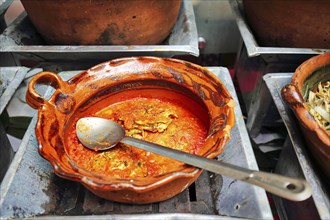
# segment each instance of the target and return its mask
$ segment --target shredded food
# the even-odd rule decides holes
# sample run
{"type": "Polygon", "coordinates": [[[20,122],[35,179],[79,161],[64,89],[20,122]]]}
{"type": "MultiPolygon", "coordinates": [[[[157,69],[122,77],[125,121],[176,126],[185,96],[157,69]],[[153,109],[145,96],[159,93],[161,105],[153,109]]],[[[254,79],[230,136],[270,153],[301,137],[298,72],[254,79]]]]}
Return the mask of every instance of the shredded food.
{"type": "Polygon", "coordinates": [[[327,83],[319,83],[316,89],[316,91],[310,91],[309,94],[308,98],[306,103],[309,109],[310,114],[312,115],[318,124],[322,127],[330,134],[330,81],[325,82],[327,83]]]}

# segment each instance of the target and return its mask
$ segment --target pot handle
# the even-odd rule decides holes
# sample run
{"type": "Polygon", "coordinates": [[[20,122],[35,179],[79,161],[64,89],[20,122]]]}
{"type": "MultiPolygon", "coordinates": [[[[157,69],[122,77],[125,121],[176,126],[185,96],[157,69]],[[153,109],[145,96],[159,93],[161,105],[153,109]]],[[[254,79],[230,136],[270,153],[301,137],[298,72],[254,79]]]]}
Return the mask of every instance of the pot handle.
{"type": "Polygon", "coordinates": [[[316,134],[323,142],[328,143],[329,143],[329,138],[327,133],[324,129],[320,127],[313,117],[305,107],[305,102],[302,96],[298,93],[297,89],[294,85],[290,84],[289,84],[282,88],[281,93],[282,97],[288,104],[293,111],[296,116],[296,117],[301,123],[301,124],[309,130],[310,130],[317,133],[316,134]]]}
{"type": "Polygon", "coordinates": [[[298,107],[303,107],[304,100],[303,99],[298,92],[295,86],[291,84],[287,84],[289,85],[284,86],[281,91],[281,94],[284,100],[291,106],[295,108],[298,107]]]}
{"type": "Polygon", "coordinates": [[[297,90],[297,89],[294,85],[290,84],[289,84],[282,88],[281,93],[282,98],[283,98],[293,111],[297,117],[301,120],[305,122],[310,122],[308,123],[304,123],[305,125],[306,126],[313,130],[317,128],[318,126],[315,120],[314,124],[312,118],[312,117],[304,106],[305,102],[303,98],[297,90]]]}
{"type": "Polygon", "coordinates": [[[28,88],[26,96],[26,100],[27,102],[32,108],[37,109],[42,106],[45,102],[49,101],[39,94],[35,89],[35,86],[37,83],[42,84],[48,84],[54,88],[60,90],[62,94],[63,93],[67,93],[69,90],[69,85],[64,81],[61,78],[58,74],[51,72],[40,72],[31,79],[28,85],[28,88]]]}

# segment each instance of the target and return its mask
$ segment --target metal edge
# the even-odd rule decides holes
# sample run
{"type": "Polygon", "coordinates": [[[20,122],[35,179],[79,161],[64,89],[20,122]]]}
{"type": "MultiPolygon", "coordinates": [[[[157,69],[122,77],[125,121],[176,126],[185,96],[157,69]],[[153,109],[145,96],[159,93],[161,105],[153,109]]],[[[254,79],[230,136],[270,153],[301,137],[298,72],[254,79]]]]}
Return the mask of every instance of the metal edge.
{"type": "Polygon", "coordinates": [[[24,67],[18,67],[20,68],[12,67],[0,67],[0,71],[6,71],[6,69],[16,69],[15,72],[15,76],[14,78],[9,84],[2,95],[0,97],[1,98],[0,113],[1,114],[7,105],[14,94],[16,90],[24,79],[27,72],[28,72],[28,68],[24,67]]]}
{"type": "Polygon", "coordinates": [[[0,15],[4,14],[11,4],[12,4],[13,0],[0,0],[1,4],[0,2],[0,15]]]}
{"type": "Polygon", "coordinates": [[[190,24],[189,26],[190,30],[190,32],[192,35],[189,45],[190,54],[195,56],[198,57],[200,53],[199,54],[198,41],[198,34],[196,20],[195,16],[194,11],[193,5],[191,0],[183,0],[184,10],[185,8],[185,14],[190,24]]]}
{"type": "Polygon", "coordinates": [[[330,219],[330,203],[329,198],[326,197],[326,193],[321,190],[319,186],[322,186],[321,182],[317,175],[316,175],[311,167],[310,158],[307,154],[302,143],[302,141],[296,138],[296,134],[292,134],[292,131],[296,131],[301,137],[299,129],[296,124],[296,123],[291,120],[284,102],[279,92],[274,83],[269,81],[278,78],[288,77],[290,80],[293,73],[269,73],[263,77],[271,93],[276,106],[286,127],[295,152],[297,157],[303,173],[306,179],[312,186],[313,191],[312,196],[317,209],[322,220],[323,219],[330,219]],[[272,95],[276,95],[281,102],[276,102],[275,97],[272,95]],[[275,94],[271,91],[275,91],[275,94]]]}
{"type": "MultiPolygon", "coordinates": [[[[50,216],[36,217],[32,219],[57,220],[63,220],[70,219],[76,220],[80,219],[85,220],[120,220],[142,220],[140,219],[149,220],[165,220],[163,219],[170,220],[241,220],[245,218],[239,218],[223,216],[209,215],[198,214],[182,213],[161,213],[159,214],[147,214],[149,215],[142,214],[138,214],[130,215],[126,214],[106,215],[97,215],[75,216],[50,216]]],[[[32,218],[27,218],[30,219],[32,218]]]]}
{"type": "Polygon", "coordinates": [[[61,53],[66,52],[64,53],[83,52],[98,52],[96,53],[109,52],[113,53],[120,52],[165,52],[169,51],[170,52],[187,52],[197,56],[199,55],[199,50],[191,46],[185,45],[172,45],[170,50],[168,47],[170,46],[162,45],[140,46],[131,45],[133,46],[127,46],[121,45],[119,46],[6,46],[1,52],[46,52],[61,53]],[[53,47],[59,47],[55,51],[53,47]],[[99,48],[102,47],[102,50],[99,48]]]}
{"type": "MultiPolygon", "coordinates": [[[[236,103],[234,111],[235,115],[235,121],[238,128],[239,133],[243,140],[248,140],[242,143],[242,145],[249,169],[259,170],[255,156],[251,145],[250,140],[243,117],[237,117],[238,115],[242,116],[242,112],[239,103],[238,99],[233,83],[230,79],[230,75],[228,69],[224,67],[205,67],[217,76],[221,80],[217,73],[217,69],[227,73],[229,77],[227,78],[229,79],[226,83],[230,84],[230,88],[226,88],[229,90],[233,90],[231,94],[236,103]]],[[[254,191],[256,201],[258,202],[260,208],[260,212],[264,219],[273,219],[272,213],[265,190],[259,187],[251,185],[254,191]]]]}
{"type": "Polygon", "coordinates": [[[238,4],[236,0],[231,0],[233,1],[229,1],[234,16],[239,30],[241,34],[243,41],[247,49],[248,55],[250,57],[259,56],[260,54],[257,49],[256,45],[257,43],[253,35],[252,36],[252,32],[249,28],[245,23],[245,21],[242,16],[240,12],[240,10],[238,4]]]}
{"type": "Polygon", "coordinates": [[[233,0],[228,2],[230,3],[234,16],[235,15],[236,22],[239,30],[241,34],[242,38],[247,49],[247,52],[249,57],[253,57],[258,56],[264,54],[321,54],[326,52],[330,52],[330,49],[307,48],[295,48],[273,47],[260,47],[258,44],[244,18],[239,8],[237,0],[233,0]]]}
{"type": "Polygon", "coordinates": [[[17,170],[26,151],[27,144],[30,140],[35,129],[34,129],[37,119],[37,113],[33,118],[23,138],[19,148],[14,157],[1,183],[0,188],[0,208],[3,207],[3,203],[6,196],[10,188],[12,182],[15,176],[16,170],[17,170]]]}
{"type": "MultiPolygon", "coordinates": [[[[96,52],[100,53],[105,52],[109,52],[113,53],[118,52],[171,52],[188,53],[195,56],[199,56],[198,41],[197,28],[192,3],[190,0],[183,0],[182,4],[183,6],[183,14],[188,18],[193,19],[194,22],[189,22],[190,26],[189,27],[191,32],[193,36],[190,40],[189,44],[183,45],[120,45],[110,46],[104,45],[98,46],[90,45],[92,46],[87,46],[56,45],[53,46],[49,45],[44,46],[40,45],[26,46],[23,45],[11,46],[0,44],[0,52],[40,52],[63,53],[71,53],[78,52],[85,53],[96,52]]],[[[19,24],[27,15],[25,11],[24,11],[14,20],[13,24],[19,24]]],[[[5,31],[11,31],[15,27],[11,24],[5,31]]],[[[1,33],[0,38],[5,36],[1,33]]]]}

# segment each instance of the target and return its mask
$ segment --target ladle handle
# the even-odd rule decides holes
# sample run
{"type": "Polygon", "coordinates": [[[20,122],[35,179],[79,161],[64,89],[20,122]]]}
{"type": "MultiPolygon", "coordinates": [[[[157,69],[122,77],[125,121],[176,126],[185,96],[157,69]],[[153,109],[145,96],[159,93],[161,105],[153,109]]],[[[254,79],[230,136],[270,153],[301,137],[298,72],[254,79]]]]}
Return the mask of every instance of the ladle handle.
{"type": "Polygon", "coordinates": [[[310,197],[312,192],[310,185],[304,180],[284,176],[275,174],[251,170],[214,160],[176,150],[152,143],[130,137],[124,137],[120,142],[130,145],[161,155],[207,170],[219,174],[250,183],[263,188],[269,192],[284,198],[295,201],[301,201],[310,197]]]}

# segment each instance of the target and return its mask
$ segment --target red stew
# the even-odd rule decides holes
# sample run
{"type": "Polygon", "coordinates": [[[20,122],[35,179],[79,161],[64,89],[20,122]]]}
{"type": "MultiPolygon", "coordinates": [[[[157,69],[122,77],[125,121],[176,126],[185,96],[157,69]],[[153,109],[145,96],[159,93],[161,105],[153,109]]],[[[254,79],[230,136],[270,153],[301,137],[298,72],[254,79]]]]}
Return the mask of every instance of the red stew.
{"type": "MultiPolygon", "coordinates": [[[[165,146],[194,154],[196,154],[203,145],[207,134],[207,130],[203,122],[199,118],[180,103],[161,100],[154,98],[147,98],[135,97],[135,98],[112,104],[92,114],[94,116],[111,119],[121,124],[126,129],[126,135],[139,138],[165,146]]],[[[76,164],[85,169],[100,174],[109,175],[122,178],[131,178],[138,177],[155,176],[173,171],[183,163],[153,153],[123,144],[119,144],[110,150],[97,152],[86,148],[79,142],[75,132],[75,123],[69,130],[69,135],[66,136],[66,149],[69,156],[76,164]]]]}

